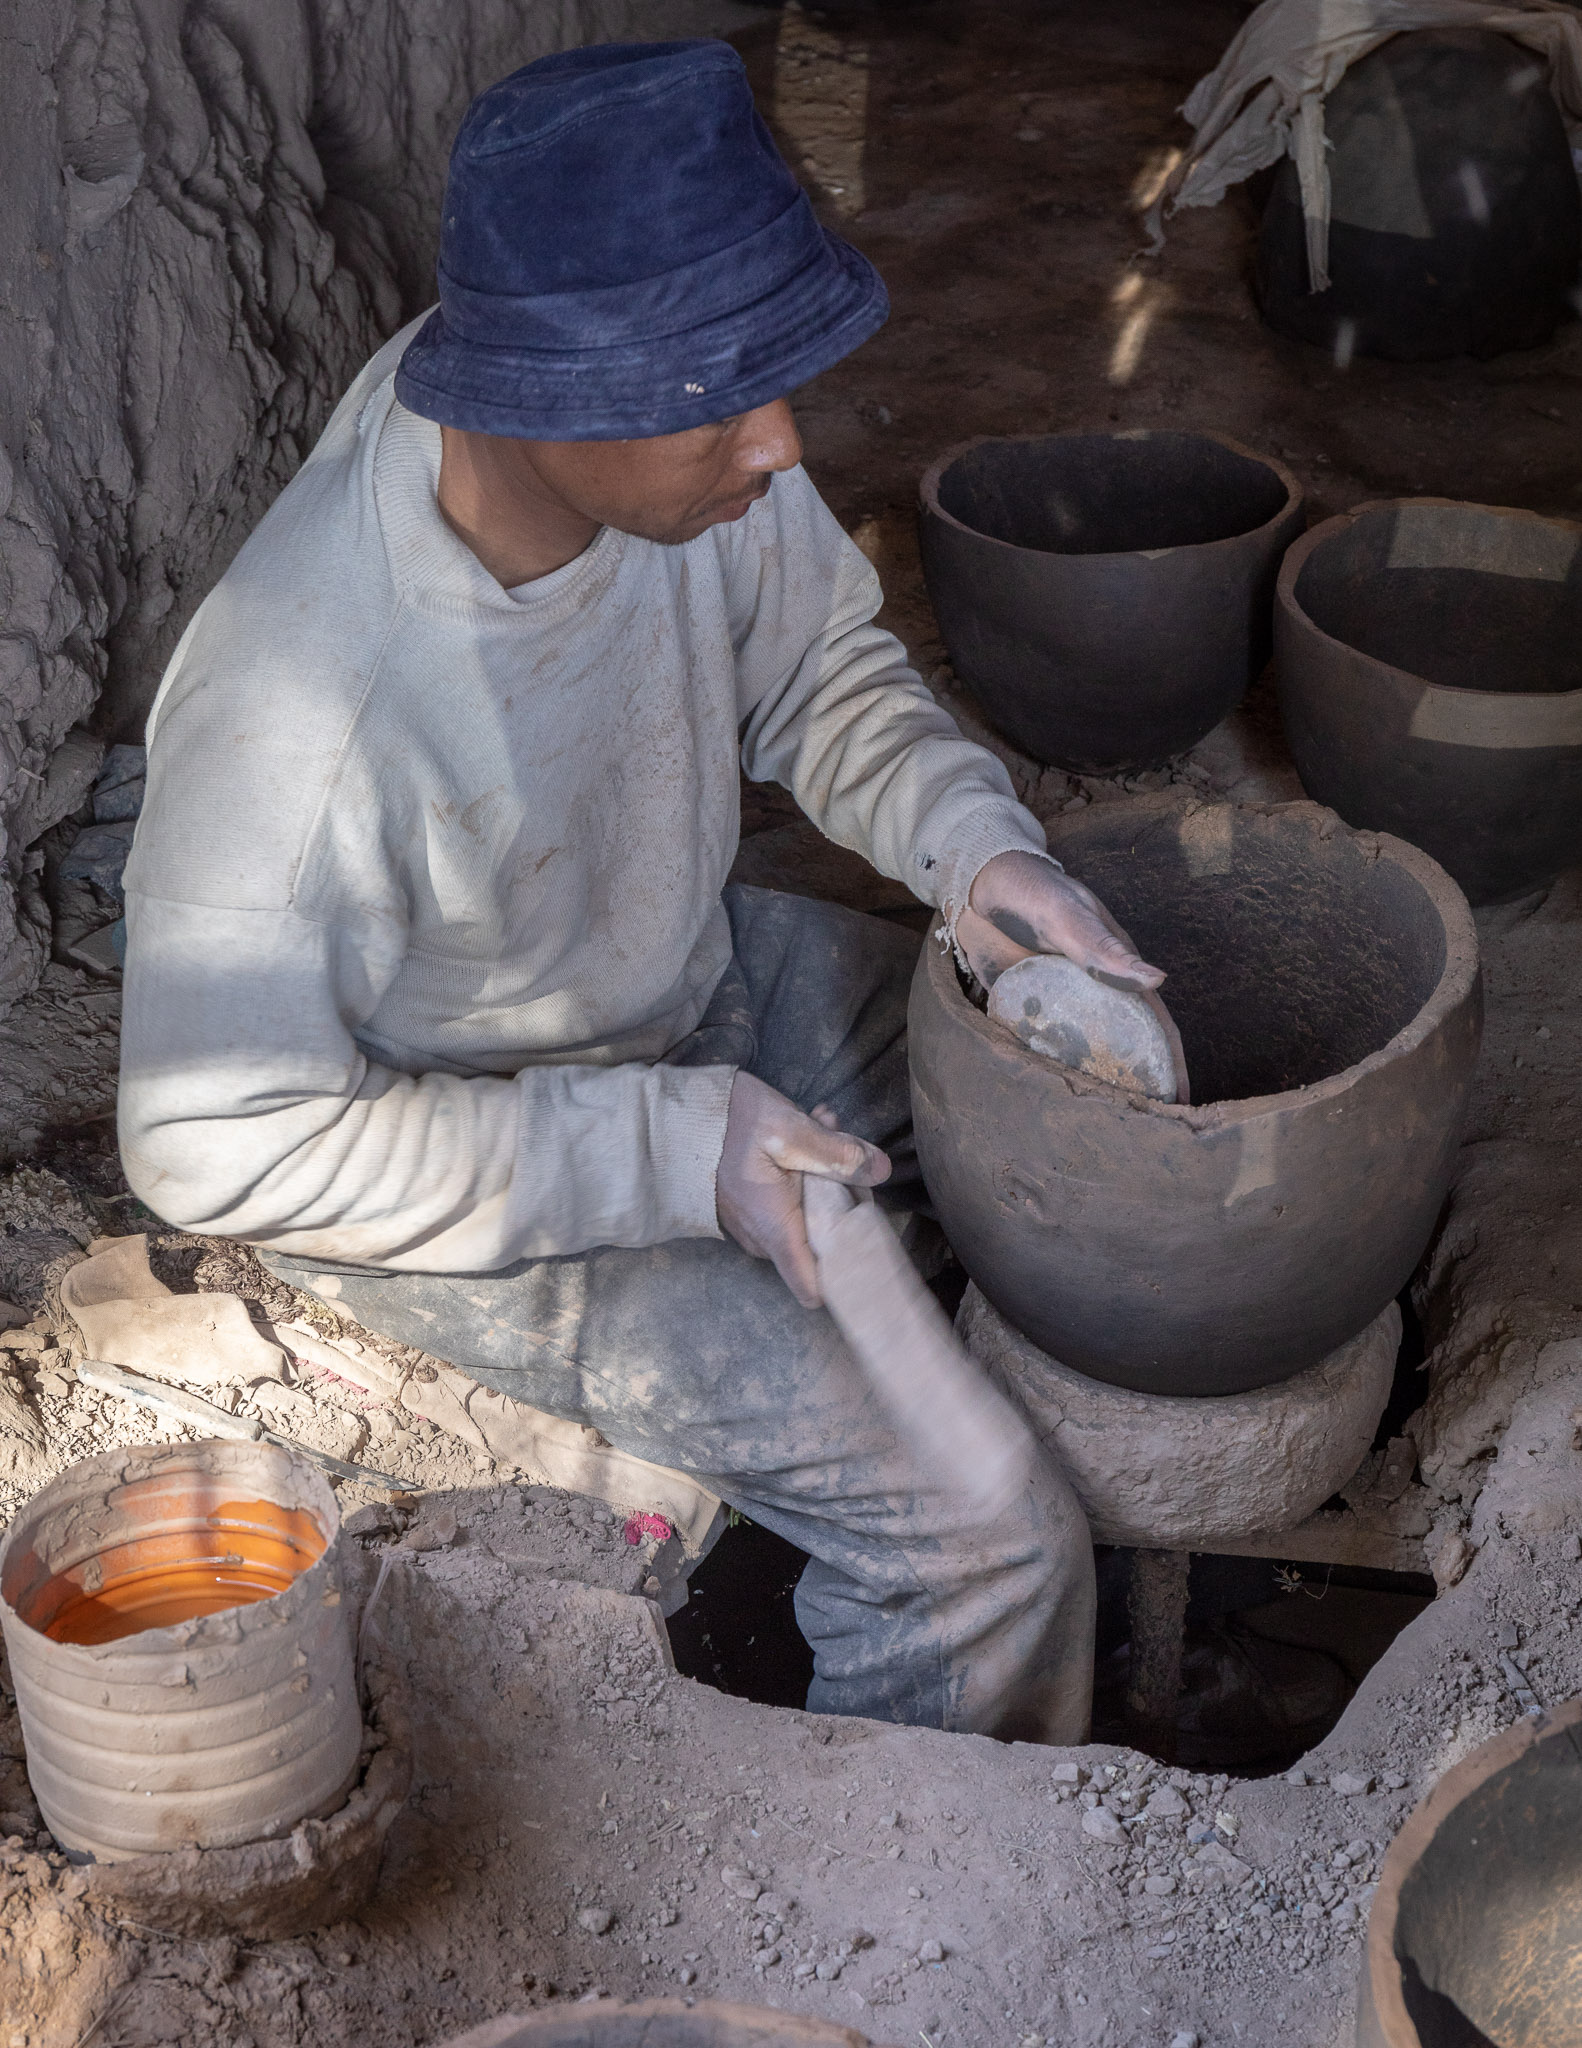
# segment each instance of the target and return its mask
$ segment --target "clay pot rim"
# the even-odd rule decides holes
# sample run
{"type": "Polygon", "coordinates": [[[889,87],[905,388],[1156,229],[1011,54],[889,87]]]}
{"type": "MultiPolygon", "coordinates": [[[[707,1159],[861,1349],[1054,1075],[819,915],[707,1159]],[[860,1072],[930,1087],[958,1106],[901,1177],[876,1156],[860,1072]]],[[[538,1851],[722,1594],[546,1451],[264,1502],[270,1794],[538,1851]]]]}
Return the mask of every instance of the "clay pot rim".
{"type": "Polygon", "coordinates": [[[1370,1912],[1366,1944],[1366,1980],[1385,2048],[1421,2048],[1421,2039],[1405,2007],[1395,1955],[1395,1941],[1402,1885],[1430,1845],[1448,1814],[1490,1778],[1515,1762],[1533,1745],[1582,1724],[1582,1696],[1534,1717],[1527,1717],[1485,1741],[1443,1775],[1426,1798],[1413,1809],[1389,1848],[1370,1912]]]}
{"type": "Polygon", "coordinates": [[[1327,838],[1339,832],[1355,841],[1376,843],[1379,857],[1403,868],[1422,888],[1442,920],[1447,955],[1437,984],[1408,1024],[1363,1060],[1303,1087],[1273,1094],[1186,1105],[1162,1102],[1067,1068],[1030,1050],[968,1001],[960,986],[952,953],[930,943],[925,949],[931,986],[949,1013],[960,1018],[998,1059],[1021,1065],[1031,1086],[1110,1101],[1198,1135],[1257,1118],[1305,1110],[1347,1092],[1359,1081],[1420,1046],[1465,999],[1481,973],[1477,931],[1467,899],[1445,870],[1427,854],[1395,835],[1352,828],[1326,807],[1305,799],[1282,804],[1182,804],[1164,792],[1102,807],[1136,819],[1184,817],[1205,810],[1229,810],[1263,818],[1303,812],[1314,830],[1324,818],[1333,821],[1327,838]]]}
{"type": "Polygon", "coordinates": [[[244,1633],[274,1627],[322,1598],[324,1583],[339,1560],[341,1525],[339,1505],[325,1475],[298,1453],[264,1439],[216,1437],[164,1444],[145,1444],[104,1451],[73,1462],[23,1502],[0,1537],[0,1584],[13,1549],[35,1530],[41,1502],[65,1482],[100,1467],[109,1483],[127,1484],[128,1461],[146,1458],[173,1465],[182,1457],[221,1449],[272,1453],[288,1462],[294,1482],[315,1488],[321,1496],[304,1503],[325,1523],[325,1549],[280,1592],[266,1599],[161,1628],[149,1628],[99,1644],[59,1643],[29,1623],[1,1591],[7,1629],[16,1628],[43,1646],[60,1671],[101,1680],[108,1676],[120,1683],[147,1683],[147,1659],[164,1655],[190,1657],[234,1641],[228,1630],[233,1626],[244,1633]],[[119,1674],[105,1668],[126,1659],[136,1659],[136,1668],[119,1674]]]}
{"type": "MultiPolygon", "coordinates": [[[[1436,682],[1415,672],[1398,668],[1331,634],[1318,625],[1296,597],[1296,580],[1317,550],[1364,517],[1399,509],[1439,508],[1485,513],[1573,531],[1582,547],[1582,522],[1513,507],[1491,506],[1439,497],[1370,498],[1316,525],[1297,538],[1283,557],[1276,587],[1276,605],[1302,630],[1384,676],[1398,677],[1428,693],[1451,700],[1472,700],[1510,707],[1517,714],[1546,710],[1552,715],[1554,707],[1582,700],[1582,684],[1573,690],[1540,692],[1490,691],[1436,682]]],[[[1552,745],[1547,739],[1533,742],[1536,748],[1552,745]]]]}
{"type": "Polygon", "coordinates": [[[919,488],[921,509],[954,530],[988,546],[1004,549],[1007,554],[1041,561],[1114,562],[1130,560],[1153,561],[1180,554],[1205,554],[1213,549],[1234,546],[1271,532],[1303,507],[1306,495],[1292,471],[1282,462],[1224,434],[1205,429],[1143,428],[1120,429],[1098,425],[1073,427],[1046,434],[976,436],[951,446],[924,472],[919,488]],[[954,517],[939,501],[939,484],[945,472],[969,452],[986,444],[1022,445],[1034,442],[1091,438],[1143,441],[1167,437],[1212,442],[1271,471],[1285,487],[1286,501],[1267,521],[1213,541],[1181,543],[1165,547],[1076,554],[1007,542],[954,517]]]}

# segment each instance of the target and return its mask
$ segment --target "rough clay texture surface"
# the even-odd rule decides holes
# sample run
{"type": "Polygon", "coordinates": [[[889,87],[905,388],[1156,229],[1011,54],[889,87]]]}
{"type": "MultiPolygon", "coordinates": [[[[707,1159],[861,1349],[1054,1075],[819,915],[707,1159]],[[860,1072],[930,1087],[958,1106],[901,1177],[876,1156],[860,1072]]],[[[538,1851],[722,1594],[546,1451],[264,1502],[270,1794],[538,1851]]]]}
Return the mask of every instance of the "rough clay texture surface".
{"type": "Polygon", "coordinates": [[[1293,1527],[1350,1480],[1370,1447],[1390,1391],[1400,1339],[1401,1313],[1393,1302],[1356,1338],[1308,1370],[1274,1386],[1238,1396],[1192,1400],[1145,1395],[1092,1380],[1047,1358],[970,1284],[956,1322],[959,1335],[996,1381],[1031,1415],[1040,1438],[1070,1478],[1098,1542],[1155,1548],[1204,1550],[1246,1535],[1293,1527]]]}
{"type": "MultiPolygon", "coordinates": [[[[502,2013],[594,1995],[734,1996],[846,2021],[875,2042],[957,2048],[1166,2048],[1183,2033],[1209,2048],[1349,2048],[1361,1922],[1383,1845],[1445,1768],[1519,1713],[1518,1689],[1549,1704],[1582,1691],[1582,1477],[1574,1415],[1582,1403],[1582,1005],[1577,1002],[1582,875],[1531,903],[1480,915],[1490,1007],[1471,1117],[1445,1224],[1416,1286],[1429,1353],[1404,1441],[1422,1467],[1401,1493],[1374,1452],[1346,1489],[1349,1522],[1415,1541],[1445,1589],[1372,1668],[1340,1723],[1290,1782],[1177,1776],[1130,1750],[1043,1751],[751,1707],[674,1675],[641,1589],[648,1565],[604,1510],[546,1489],[522,1489],[427,1417],[306,1374],[291,1428],[407,1479],[409,1507],[340,1489],[401,1598],[402,1672],[416,1712],[415,1791],[392,1831],[385,1885],[365,1912],[294,1942],[159,1939],[133,1913],[98,1912],[37,1832],[8,1698],[0,1711],[0,2048],[327,2048],[346,2039],[420,2048],[502,2013]]],[[[877,340],[798,399],[812,473],[885,577],[890,619],[969,726],[924,599],[914,543],[916,479],[944,445],[973,434],[1055,431],[1089,422],[1217,428],[1288,459],[1322,517],[1364,498],[1420,491],[1575,515],[1574,431],[1582,420],[1582,326],[1542,349],[1484,364],[1334,366],[1259,327],[1243,278],[1250,226],[1238,203],[1178,217],[1159,265],[1127,267],[1142,238],[1133,207],[1185,134],[1173,112],[1241,23],[1237,4],[1121,0],[1111,9],[937,1],[824,21],[768,15],[744,40],[758,88],[827,211],[884,269],[897,310],[877,340]]],[[[92,1239],[141,1226],[96,1118],[112,1106],[118,991],[56,966],[0,1027],[0,1157],[1,1282],[24,1319],[0,1352],[0,1512],[83,1453],[162,1434],[150,1418],[77,1384],[49,1304],[51,1273],[92,1239]]],[[[93,467],[51,469],[53,445],[123,414],[119,372],[27,430],[17,390],[46,396],[63,283],[63,195],[50,76],[80,17],[30,0],[0,83],[6,102],[5,441],[44,537],[10,519],[44,624],[58,597],[49,550],[123,576],[155,547],[94,540],[93,467]]],[[[907,894],[819,838],[778,791],[748,790],[738,876],[911,917],[907,894]]],[[[176,392],[162,386],[163,429],[191,452],[166,520],[188,580],[141,646],[170,631],[251,515],[226,509],[254,472],[200,462],[176,392]]],[[[1300,794],[1263,686],[1240,713],[1141,787],[1276,803],[1300,794]]],[[[360,74],[444,76],[484,7],[455,4],[429,14],[365,10],[360,74]]],[[[402,181],[410,94],[364,95],[349,67],[344,84],[389,185],[392,239],[429,231],[402,181]]],[[[297,1311],[230,1247],[173,1240],[162,1278],[238,1291],[275,1317],[297,1311]]],[[[107,107],[148,76],[130,6],[82,7],[107,107]]],[[[1041,817],[1122,795],[1119,780],[1069,777],[1002,749],[1017,785],[1041,817]]],[[[169,293],[124,289],[118,270],[81,315],[87,325],[174,323],[169,293]]],[[[1293,1640],[1324,1620],[1321,1569],[1281,1604],[1293,1640]]],[[[247,16],[188,7],[185,52],[247,16]]],[[[317,294],[306,292],[289,333],[320,349],[317,294]]],[[[249,414],[245,463],[287,467],[249,414]]],[[[217,113],[224,146],[281,175],[217,113]]],[[[281,43],[299,15],[254,8],[281,43]]],[[[143,188],[108,225],[129,234],[143,188]]],[[[488,16],[571,24],[569,11],[488,16]]]]}
{"type": "Polygon", "coordinates": [[[162,666],[193,608],[308,450],[349,378],[386,335],[431,298],[433,242],[449,138],[472,91],[497,75],[563,44],[641,34],[663,12],[665,35],[719,31],[743,13],[719,0],[304,0],[18,0],[9,12],[0,90],[0,185],[7,197],[0,277],[0,1012],[35,985],[49,941],[28,844],[82,802],[106,737],[136,740],[162,666]]]}

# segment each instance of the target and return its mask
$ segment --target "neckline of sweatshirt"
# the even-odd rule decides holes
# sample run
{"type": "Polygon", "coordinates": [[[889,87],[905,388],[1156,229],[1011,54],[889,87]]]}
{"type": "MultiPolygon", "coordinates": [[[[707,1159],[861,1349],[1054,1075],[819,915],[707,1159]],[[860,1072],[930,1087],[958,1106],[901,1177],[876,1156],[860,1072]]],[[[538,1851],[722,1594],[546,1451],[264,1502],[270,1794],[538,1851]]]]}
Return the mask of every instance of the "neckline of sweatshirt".
{"type": "Polygon", "coordinates": [[[617,573],[631,538],[613,527],[603,527],[582,554],[547,575],[508,590],[495,579],[444,519],[437,500],[442,442],[439,427],[401,406],[389,381],[370,400],[363,427],[377,436],[373,462],[373,499],[393,579],[401,595],[435,617],[464,625],[527,616],[536,627],[554,627],[597,601],[617,573]]]}

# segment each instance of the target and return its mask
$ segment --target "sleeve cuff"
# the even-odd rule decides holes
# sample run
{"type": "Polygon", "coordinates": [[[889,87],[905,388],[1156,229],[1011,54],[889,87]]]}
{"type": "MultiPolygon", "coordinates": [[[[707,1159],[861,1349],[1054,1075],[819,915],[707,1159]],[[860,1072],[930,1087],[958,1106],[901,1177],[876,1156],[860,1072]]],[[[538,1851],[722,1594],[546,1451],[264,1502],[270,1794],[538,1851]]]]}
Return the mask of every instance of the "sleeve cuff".
{"type": "Polygon", "coordinates": [[[1059,870],[1062,865],[1048,853],[1044,829],[1027,809],[1013,801],[988,803],[971,812],[953,832],[938,859],[934,877],[937,887],[935,900],[945,919],[945,929],[953,945],[959,912],[967,905],[973,881],[988,861],[1004,851],[1024,851],[1047,860],[1059,870]]]}
{"type": "Polygon", "coordinates": [[[672,1238],[721,1237],[716,1200],[716,1182],[736,1068],[732,1066],[676,1067],[660,1065],[650,1070],[657,1093],[653,1127],[653,1166],[659,1218],[656,1241],[672,1238]]]}

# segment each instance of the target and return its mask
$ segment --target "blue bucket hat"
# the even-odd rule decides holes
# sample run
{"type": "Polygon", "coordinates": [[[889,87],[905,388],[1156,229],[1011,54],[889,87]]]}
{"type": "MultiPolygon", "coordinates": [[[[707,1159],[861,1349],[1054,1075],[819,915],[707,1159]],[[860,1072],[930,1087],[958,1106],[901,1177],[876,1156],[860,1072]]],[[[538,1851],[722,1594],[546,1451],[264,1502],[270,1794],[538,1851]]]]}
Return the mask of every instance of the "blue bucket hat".
{"type": "Polygon", "coordinates": [[[396,375],[396,396],[408,409],[447,426],[518,438],[565,440],[651,437],[714,422],[778,398],[850,353],[885,321],[889,301],[877,272],[854,248],[824,230],[756,112],[741,57],[723,41],[588,46],[536,61],[488,88],[468,109],[451,155],[439,249],[439,307],[408,346],[396,375]]]}

